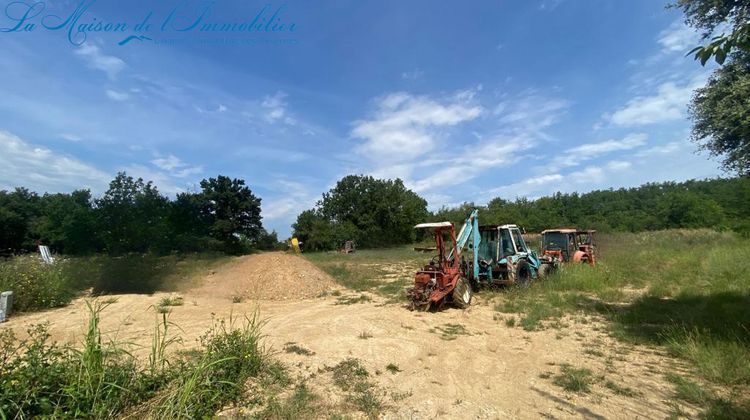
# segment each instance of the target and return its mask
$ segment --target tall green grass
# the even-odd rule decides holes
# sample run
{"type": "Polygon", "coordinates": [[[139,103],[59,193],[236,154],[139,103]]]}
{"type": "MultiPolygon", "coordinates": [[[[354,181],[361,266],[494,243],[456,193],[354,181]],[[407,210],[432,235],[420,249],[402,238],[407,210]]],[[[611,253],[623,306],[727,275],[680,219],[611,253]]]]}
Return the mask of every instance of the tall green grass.
{"type": "Polygon", "coordinates": [[[141,364],[128,352],[126,343],[106,342],[101,335],[100,320],[108,304],[89,302],[89,320],[81,349],[49,343],[49,334],[44,324],[29,329],[29,339],[18,341],[11,330],[3,330],[0,336],[0,418],[24,418],[39,417],[62,418],[110,418],[130,415],[157,418],[207,418],[226,405],[239,399],[246,381],[268,370],[279,370],[278,365],[271,363],[269,353],[262,347],[261,324],[257,315],[239,320],[231,319],[229,323],[219,321],[201,338],[201,346],[193,357],[183,358],[167,355],[167,347],[176,341],[176,337],[169,334],[170,324],[165,313],[156,320],[154,342],[148,364],[141,364]]]}
{"type": "Polygon", "coordinates": [[[35,255],[18,256],[8,259],[0,260],[0,291],[10,290],[14,291],[14,310],[21,312],[52,308],[66,305],[83,291],[90,288],[94,294],[131,293],[153,293],[157,291],[175,291],[188,286],[193,278],[226,261],[230,258],[220,254],[179,254],[163,256],[133,254],[119,257],[99,256],[80,257],[68,259],[60,258],[53,264],[45,264],[35,255]]]}

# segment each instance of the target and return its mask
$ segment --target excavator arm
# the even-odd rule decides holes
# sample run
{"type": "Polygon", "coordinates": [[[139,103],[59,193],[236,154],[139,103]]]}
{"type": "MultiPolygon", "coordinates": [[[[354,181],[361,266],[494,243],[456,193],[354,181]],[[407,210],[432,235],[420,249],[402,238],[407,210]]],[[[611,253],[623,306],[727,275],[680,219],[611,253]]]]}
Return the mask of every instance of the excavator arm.
{"type": "MultiPolygon", "coordinates": [[[[470,244],[472,245],[470,248],[473,254],[473,279],[479,279],[479,263],[478,258],[480,239],[478,217],[478,210],[474,209],[468,217],[460,230],[456,240],[457,241],[456,252],[459,258],[464,249],[470,244]]],[[[449,261],[453,258],[453,249],[448,256],[449,261]]]]}

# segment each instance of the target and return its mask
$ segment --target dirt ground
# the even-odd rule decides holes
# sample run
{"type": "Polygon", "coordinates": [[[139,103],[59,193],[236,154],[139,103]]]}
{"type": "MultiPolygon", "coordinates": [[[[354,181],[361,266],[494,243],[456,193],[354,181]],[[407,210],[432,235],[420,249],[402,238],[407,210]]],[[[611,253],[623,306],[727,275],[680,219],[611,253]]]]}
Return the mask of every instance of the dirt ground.
{"type": "MultiPolygon", "coordinates": [[[[373,296],[370,302],[341,305],[341,296],[353,295],[303,258],[282,253],[269,253],[240,258],[205,275],[201,286],[181,293],[185,305],[172,308],[170,320],[181,328],[181,348],[192,348],[214,320],[253,313],[257,308],[267,323],[264,329],[267,344],[277,350],[275,357],[289,367],[292,376],[332,403],[341,399],[324,370],[348,358],[358,358],[371,374],[385,407],[382,417],[418,419],[427,418],[668,418],[673,411],[672,387],[664,380],[665,373],[686,368],[656,348],[627,345],[608,337],[603,321],[583,315],[564,319],[556,327],[530,332],[504,322],[513,315],[497,313],[479,294],[468,310],[448,309],[438,313],[411,312],[400,304],[385,304],[386,299],[373,296]],[[591,394],[571,394],[552,383],[564,363],[591,369],[596,377],[591,394]],[[284,344],[293,342],[314,353],[307,355],[284,352],[284,344]],[[617,395],[606,382],[633,389],[638,396],[617,395]],[[385,368],[392,363],[401,370],[393,374],[385,368]]],[[[102,328],[108,335],[132,344],[135,355],[147,356],[156,317],[153,307],[168,293],[151,295],[119,295],[102,316],[102,328]]],[[[83,298],[69,306],[51,311],[16,316],[0,328],[13,328],[21,338],[30,325],[48,321],[54,341],[80,342],[87,315],[83,298]]],[[[697,414],[692,408],[682,406],[683,413],[689,416],[697,414]]]]}

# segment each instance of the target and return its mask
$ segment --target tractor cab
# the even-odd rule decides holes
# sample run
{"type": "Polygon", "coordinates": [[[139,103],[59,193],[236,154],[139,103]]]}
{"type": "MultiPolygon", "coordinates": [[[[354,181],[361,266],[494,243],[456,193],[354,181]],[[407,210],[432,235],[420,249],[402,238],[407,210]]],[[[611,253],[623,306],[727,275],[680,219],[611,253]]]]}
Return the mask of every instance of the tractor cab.
{"type": "Polygon", "coordinates": [[[596,258],[595,251],[596,246],[595,241],[595,230],[561,229],[550,229],[542,232],[541,250],[544,257],[556,259],[561,262],[574,262],[587,263],[594,266],[596,258]]]}
{"type": "Polygon", "coordinates": [[[479,227],[480,241],[478,256],[480,268],[479,281],[495,284],[529,283],[532,279],[537,278],[542,265],[535,252],[530,249],[523,238],[521,230],[517,225],[511,224],[507,225],[495,225],[483,226],[479,227]]]}

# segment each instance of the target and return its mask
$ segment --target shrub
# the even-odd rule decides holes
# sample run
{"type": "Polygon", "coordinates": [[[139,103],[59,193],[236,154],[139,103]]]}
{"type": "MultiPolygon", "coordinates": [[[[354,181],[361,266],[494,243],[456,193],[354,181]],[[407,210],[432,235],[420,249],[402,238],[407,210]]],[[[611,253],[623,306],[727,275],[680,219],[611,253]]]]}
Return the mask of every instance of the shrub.
{"type": "Polygon", "coordinates": [[[0,291],[14,291],[14,297],[13,310],[20,312],[58,307],[68,304],[75,296],[75,287],[66,273],[68,262],[62,259],[53,264],[45,264],[35,256],[27,255],[0,261],[0,291]]]}

